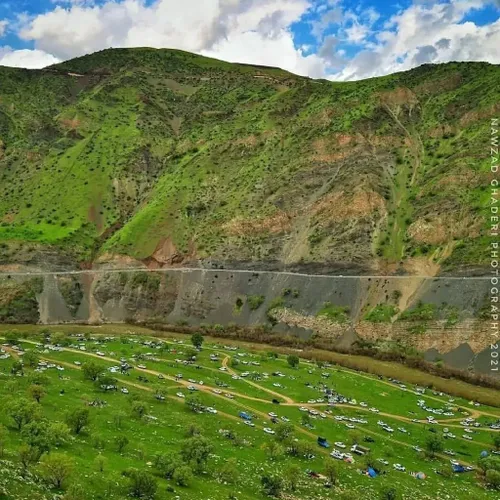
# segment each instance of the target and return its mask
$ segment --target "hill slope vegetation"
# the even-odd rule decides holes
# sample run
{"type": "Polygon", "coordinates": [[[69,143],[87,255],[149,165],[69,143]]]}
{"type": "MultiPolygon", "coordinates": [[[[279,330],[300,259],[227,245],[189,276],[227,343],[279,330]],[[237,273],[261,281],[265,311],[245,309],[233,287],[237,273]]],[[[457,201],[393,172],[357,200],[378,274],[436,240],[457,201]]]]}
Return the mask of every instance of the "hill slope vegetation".
{"type": "Polygon", "coordinates": [[[498,111],[500,67],[481,63],[457,63],[421,67],[408,72],[364,81],[342,83],[302,78],[275,68],[231,64],[174,50],[116,49],[103,51],[39,71],[0,67],[0,263],[62,262],[68,268],[117,260],[156,266],[214,262],[240,267],[369,273],[456,273],[485,264],[487,249],[484,207],[488,199],[490,118],[498,111]]]}

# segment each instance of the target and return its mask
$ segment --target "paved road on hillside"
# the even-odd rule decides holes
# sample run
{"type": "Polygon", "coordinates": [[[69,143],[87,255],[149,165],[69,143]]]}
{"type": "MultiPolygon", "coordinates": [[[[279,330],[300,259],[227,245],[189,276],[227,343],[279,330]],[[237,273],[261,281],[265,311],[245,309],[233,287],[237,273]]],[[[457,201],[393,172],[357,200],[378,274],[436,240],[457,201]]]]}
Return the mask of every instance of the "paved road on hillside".
{"type": "Polygon", "coordinates": [[[434,280],[458,280],[463,281],[480,280],[487,281],[491,279],[491,276],[430,276],[404,275],[344,275],[340,274],[334,275],[298,273],[299,272],[281,271],[249,270],[243,269],[213,269],[194,267],[181,267],[177,268],[164,268],[160,269],[138,268],[120,268],[104,269],[82,270],[58,271],[24,271],[0,272],[0,277],[5,276],[40,276],[81,275],[93,275],[120,273],[147,272],[165,272],[163,273],[176,272],[182,273],[197,272],[213,273],[248,274],[271,275],[297,277],[332,278],[353,279],[411,279],[434,280]]]}

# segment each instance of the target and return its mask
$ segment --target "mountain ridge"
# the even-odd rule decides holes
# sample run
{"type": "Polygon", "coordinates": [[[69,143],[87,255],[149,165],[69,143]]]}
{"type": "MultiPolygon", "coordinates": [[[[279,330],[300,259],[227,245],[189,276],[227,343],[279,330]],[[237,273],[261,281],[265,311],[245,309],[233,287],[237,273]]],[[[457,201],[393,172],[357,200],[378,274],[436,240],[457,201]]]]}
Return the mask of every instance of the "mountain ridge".
{"type": "Polygon", "coordinates": [[[499,67],[485,63],[453,63],[424,66],[402,73],[356,82],[332,82],[297,76],[277,68],[227,63],[180,51],[148,49],[111,49],[36,71],[0,68],[0,220],[0,265],[41,266],[45,261],[66,262],[66,268],[98,267],[112,264],[149,267],[230,265],[236,263],[238,268],[315,270],[346,274],[481,274],[487,265],[486,200],[489,178],[486,146],[489,117],[497,111],[499,67]]]}

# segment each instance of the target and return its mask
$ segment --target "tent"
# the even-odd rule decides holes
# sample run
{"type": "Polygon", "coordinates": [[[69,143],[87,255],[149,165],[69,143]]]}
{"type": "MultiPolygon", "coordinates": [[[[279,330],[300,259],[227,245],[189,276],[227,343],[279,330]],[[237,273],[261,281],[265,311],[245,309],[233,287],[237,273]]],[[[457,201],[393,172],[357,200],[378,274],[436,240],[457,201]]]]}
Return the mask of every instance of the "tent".
{"type": "Polygon", "coordinates": [[[377,474],[375,470],[373,468],[369,467],[368,470],[368,475],[373,478],[377,476],[377,474]]]}
{"type": "Polygon", "coordinates": [[[484,450],[480,453],[480,457],[483,458],[487,457],[488,456],[488,452],[485,450],[484,450]]]}
{"type": "Polygon", "coordinates": [[[426,478],[426,477],[425,473],[421,472],[417,472],[415,476],[417,479],[421,479],[422,480],[426,478]]]}

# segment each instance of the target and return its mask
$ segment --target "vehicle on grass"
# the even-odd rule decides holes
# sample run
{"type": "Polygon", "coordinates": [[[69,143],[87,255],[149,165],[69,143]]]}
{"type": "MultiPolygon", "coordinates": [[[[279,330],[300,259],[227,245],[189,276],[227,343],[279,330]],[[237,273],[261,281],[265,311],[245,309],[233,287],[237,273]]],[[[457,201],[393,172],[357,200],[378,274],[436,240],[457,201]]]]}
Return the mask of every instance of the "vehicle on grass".
{"type": "Polygon", "coordinates": [[[327,448],[331,447],[330,446],[326,438],[320,437],[318,437],[317,440],[317,444],[322,447],[327,448]]]}

